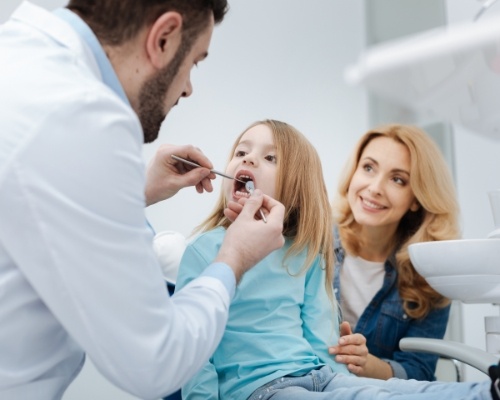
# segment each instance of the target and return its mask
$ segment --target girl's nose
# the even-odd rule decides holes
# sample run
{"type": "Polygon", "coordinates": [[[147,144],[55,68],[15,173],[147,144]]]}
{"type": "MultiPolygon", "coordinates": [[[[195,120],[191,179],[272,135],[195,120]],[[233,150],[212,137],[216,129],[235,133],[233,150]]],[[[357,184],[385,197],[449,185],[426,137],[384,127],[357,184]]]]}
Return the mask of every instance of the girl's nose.
{"type": "Polygon", "coordinates": [[[248,154],[244,157],[243,161],[243,165],[244,164],[255,166],[256,164],[255,157],[249,154],[248,154]]]}

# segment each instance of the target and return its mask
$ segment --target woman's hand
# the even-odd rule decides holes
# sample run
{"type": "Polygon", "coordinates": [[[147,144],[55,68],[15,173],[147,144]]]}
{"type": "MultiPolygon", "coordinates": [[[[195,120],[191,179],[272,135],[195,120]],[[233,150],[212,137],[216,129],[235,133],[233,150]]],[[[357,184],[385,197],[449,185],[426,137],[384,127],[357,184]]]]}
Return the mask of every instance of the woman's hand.
{"type": "Polygon", "coordinates": [[[329,353],[335,356],[335,361],[346,364],[349,371],[358,376],[367,377],[386,380],[393,377],[393,371],[390,364],[370,354],[366,345],[366,338],[359,333],[353,334],[348,322],[345,321],[340,324],[340,336],[338,345],[329,348],[329,353]]]}
{"type": "Polygon", "coordinates": [[[340,336],[338,345],[329,348],[329,353],[335,356],[335,362],[346,364],[349,371],[359,376],[367,376],[364,374],[368,356],[369,353],[366,344],[366,338],[359,333],[353,334],[349,323],[345,321],[340,324],[340,336]]]}

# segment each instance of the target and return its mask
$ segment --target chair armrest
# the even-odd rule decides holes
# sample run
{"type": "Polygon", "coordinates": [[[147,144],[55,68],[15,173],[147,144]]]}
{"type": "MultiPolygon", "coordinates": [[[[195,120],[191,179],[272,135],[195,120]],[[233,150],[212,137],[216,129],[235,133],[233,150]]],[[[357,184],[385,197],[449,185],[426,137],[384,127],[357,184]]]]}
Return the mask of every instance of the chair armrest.
{"type": "Polygon", "coordinates": [[[410,351],[430,353],[439,355],[439,356],[457,360],[473,367],[488,375],[488,368],[492,365],[497,365],[499,361],[499,357],[480,349],[469,346],[459,342],[438,339],[418,338],[402,338],[399,343],[400,349],[404,351],[410,351]]]}

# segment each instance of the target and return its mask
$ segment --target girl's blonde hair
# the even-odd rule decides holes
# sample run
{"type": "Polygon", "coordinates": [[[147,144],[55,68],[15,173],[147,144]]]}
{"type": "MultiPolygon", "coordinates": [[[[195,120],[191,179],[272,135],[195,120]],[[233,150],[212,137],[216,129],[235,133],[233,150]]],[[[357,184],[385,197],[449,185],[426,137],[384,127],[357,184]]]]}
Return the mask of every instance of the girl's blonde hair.
{"type": "MultiPolygon", "coordinates": [[[[250,129],[258,125],[265,125],[271,130],[276,150],[277,163],[276,186],[276,200],[280,201],[285,207],[284,227],[283,232],[284,236],[293,239],[293,243],[287,253],[287,257],[307,249],[307,256],[304,266],[304,270],[310,267],[316,256],[321,253],[326,271],[326,287],[328,295],[332,298],[332,287],[334,260],[333,251],[332,216],[320,158],[312,144],[294,127],[286,123],[274,120],[262,120],[252,124],[237,137],[230,154],[230,161],[243,135],[250,129]]],[[[207,231],[217,227],[227,228],[231,222],[225,217],[223,212],[226,207],[226,199],[222,190],[214,209],[207,219],[198,226],[195,231],[207,231]]]]}
{"type": "Polygon", "coordinates": [[[396,250],[396,266],[398,274],[398,288],[405,312],[412,318],[424,318],[432,309],[444,307],[449,304],[449,300],[432,289],[421,275],[417,273],[411,262],[407,247],[413,243],[457,239],[460,235],[458,219],[459,209],[452,177],[448,167],[439,149],[432,139],[422,130],[414,126],[390,124],[369,131],[360,138],[351,157],[345,167],[339,183],[337,196],[333,203],[334,221],[338,225],[342,243],[347,253],[357,256],[362,245],[357,236],[358,227],[347,199],[348,189],[363,151],[371,140],[378,137],[386,137],[404,145],[410,153],[410,186],[420,206],[417,212],[407,212],[399,223],[393,248],[396,250]]]}

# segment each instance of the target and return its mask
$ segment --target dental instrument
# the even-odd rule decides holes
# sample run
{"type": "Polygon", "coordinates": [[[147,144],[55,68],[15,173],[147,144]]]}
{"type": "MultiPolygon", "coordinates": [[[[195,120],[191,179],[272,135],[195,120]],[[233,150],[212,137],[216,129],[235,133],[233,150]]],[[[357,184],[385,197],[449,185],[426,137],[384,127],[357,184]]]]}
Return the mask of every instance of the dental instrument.
{"type": "MultiPolygon", "coordinates": [[[[255,188],[254,187],[253,181],[248,181],[245,183],[245,187],[248,192],[252,195],[254,191],[255,188]]],[[[261,208],[259,209],[260,215],[264,223],[267,223],[267,219],[266,219],[264,214],[261,208]]]]}
{"type": "MultiPolygon", "coordinates": [[[[176,160],[195,167],[202,167],[202,166],[194,162],[185,159],[175,155],[171,155],[172,158],[176,160]]],[[[246,182],[216,170],[212,169],[209,171],[215,174],[219,175],[228,179],[230,179],[238,181],[244,184],[246,183],[246,182]]]]}
{"type": "MultiPolygon", "coordinates": [[[[253,181],[246,181],[246,182],[226,174],[216,170],[212,169],[211,168],[210,172],[219,175],[228,179],[232,179],[242,183],[245,184],[245,187],[248,192],[252,195],[255,189],[253,181]]],[[[172,158],[176,160],[195,167],[200,167],[202,166],[198,164],[175,155],[171,155],[172,158]]],[[[263,209],[259,209],[260,215],[264,223],[267,223],[267,220],[262,210],[263,209]]]]}

